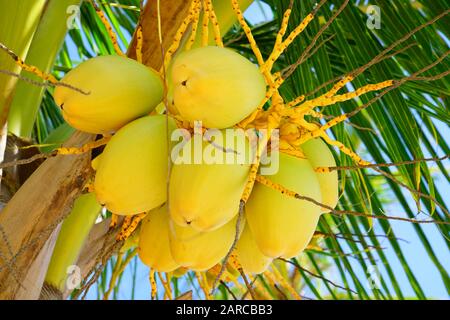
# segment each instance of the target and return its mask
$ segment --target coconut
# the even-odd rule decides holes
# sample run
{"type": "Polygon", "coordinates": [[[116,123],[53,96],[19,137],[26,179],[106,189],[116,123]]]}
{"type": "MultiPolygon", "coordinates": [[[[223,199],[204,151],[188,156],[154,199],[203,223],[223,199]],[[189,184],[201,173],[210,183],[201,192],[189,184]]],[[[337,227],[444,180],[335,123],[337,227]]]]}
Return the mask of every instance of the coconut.
{"type": "Polygon", "coordinates": [[[176,163],[172,166],[169,188],[169,204],[171,217],[175,223],[181,226],[190,226],[199,231],[212,231],[229,222],[238,212],[240,199],[245,187],[251,163],[251,150],[244,131],[228,129],[227,132],[216,130],[214,135],[216,139],[209,141],[196,140],[195,136],[186,143],[182,149],[178,159],[183,158],[189,163],[176,163]],[[195,152],[201,155],[201,160],[195,163],[195,152]],[[187,153],[188,157],[184,158],[187,153]]]}
{"type": "Polygon", "coordinates": [[[156,71],[129,58],[118,56],[100,56],[85,61],[69,72],[61,81],[84,91],[85,94],[63,86],[56,87],[54,94],[55,101],[61,108],[64,119],[72,126],[79,130],[96,134],[107,134],[112,133],[131,121],[149,113],[163,100],[163,83],[161,77],[156,71]]]}
{"type": "MultiPolygon", "coordinates": [[[[320,207],[308,201],[295,199],[259,183],[256,183],[246,206],[246,214],[248,225],[261,252],[268,257],[276,258],[280,257],[289,258],[296,256],[307,246],[316,228],[321,212],[320,207]]],[[[307,196],[321,202],[320,187],[317,176],[308,160],[280,153],[279,164],[279,169],[277,173],[267,177],[272,181],[303,196],[307,196]]]]}
{"type": "Polygon", "coordinates": [[[169,117],[169,129],[166,125],[166,119],[164,115],[142,117],[130,123],[118,131],[107,144],[101,156],[98,160],[94,186],[98,201],[113,213],[121,215],[131,215],[148,211],[162,205],[166,200],[166,189],[168,166],[168,156],[167,131],[172,132],[176,127],[174,121],[169,117]]]}
{"type": "Polygon", "coordinates": [[[191,121],[202,121],[204,127],[221,129],[233,126],[251,114],[265,97],[266,87],[264,78],[257,67],[248,59],[229,49],[211,46],[194,49],[181,53],[175,59],[171,68],[171,75],[173,91],[173,104],[184,119],[191,121]]]}
{"type": "MultiPolygon", "coordinates": [[[[320,138],[316,138],[308,141],[301,145],[301,149],[313,167],[313,168],[322,167],[332,167],[337,166],[333,155],[324,141],[320,138]]],[[[322,173],[322,172],[316,173],[320,186],[322,198],[322,203],[333,208],[337,205],[338,199],[338,175],[336,171],[322,173]]],[[[324,212],[330,211],[324,208],[324,212]]]]}
{"type": "Polygon", "coordinates": [[[272,259],[262,254],[256,243],[249,227],[247,225],[243,231],[241,236],[236,246],[237,258],[245,273],[258,274],[264,272],[268,267],[272,261],[272,259]]]}
{"type": "Polygon", "coordinates": [[[197,271],[204,271],[210,269],[224,258],[231,247],[236,233],[236,228],[237,216],[235,218],[223,226],[211,232],[199,232],[190,227],[183,227],[173,223],[169,235],[171,252],[174,259],[181,266],[197,271]]]}
{"type": "Polygon", "coordinates": [[[165,206],[160,208],[152,210],[146,217],[142,223],[140,233],[138,251],[139,256],[143,263],[159,272],[170,272],[178,268],[179,266],[174,260],[170,251],[169,240],[169,217],[167,213],[167,209],[165,206]]]}

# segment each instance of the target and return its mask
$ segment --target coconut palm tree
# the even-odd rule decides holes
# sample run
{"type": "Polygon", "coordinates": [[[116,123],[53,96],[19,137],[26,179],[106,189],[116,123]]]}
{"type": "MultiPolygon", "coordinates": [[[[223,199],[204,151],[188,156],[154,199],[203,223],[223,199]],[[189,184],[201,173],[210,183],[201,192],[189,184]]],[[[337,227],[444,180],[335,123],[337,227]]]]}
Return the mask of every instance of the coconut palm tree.
{"type": "MultiPolygon", "coordinates": [[[[311,121],[324,124],[342,114],[347,114],[346,119],[328,130],[328,136],[343,143],[372,164],[362,165],[337,148],[330,147],[338,165],[333,169],[339,173],[339,203],[335,210],[321,216],[316,232],[306,250],[298,258],[274,260],[270,271],[254,276],[241,273],[221,278],[214,293],[210,294],[211,285],[216,283],[218,270],[202,274],[181,269],[177,274],[150,273],[154,296],[159,298],[202,299],[264,298],[271,299],[408,299],[446,298],[450,292],[448,261],[449,212],[448,208],[450,147],[448,143],[450,116],[448,105],[449,42],[450,4],[447,0],[402,0],[396,1],[316,0],[240,0],[241,8],[251,7],[245,17],[264,60],[270,57],[280,29],[286,26],[289,35],[312,11],[315,17],[275,63],[274,69],[287,78],[279,90],[286,102],[303,95],[309,100],[323,95],[344,75],[356,75],[342,90],[351,92],[366,85],[395,79],[392,86],[325,107],[320,118],[311,117],[311,121]],[[284,15],[290,8],[292,12],[287,26],[284,15]]],[[[147,278],[149,273],[136,256],[136,231],[125,241],[116,240],[124,219],[111,228],[111,213],[103,210],[95,203],[81,202],[79,196],[92,173],[90,160],[101,152],[98,148],[78,155],[62,156],[54,151],[61,146],[79,146],[97,140],[94,135],[76,131],[65,122],[53,98],[54,86],[16,65],[4,48],[0,52],[0,125],[2,129],[0,156],[2,162],[0,228],[0,299],[99,298],[110,299],[150,297],[149,283],[142,287],[137,279],[147,278]],[[73,286],[54,287],[47,271],[53,259],[73,263],[59,265],[65,284],[72,282],[73,286]],[[74,237],[64,237],[65,224],[74,226],[80,218],[87,223],[78,224],[74,237]],[[63,251],[71,257],[55,257],[55,252],[63,251]]],[[[143,34],[142,63],[157,69],[162,65],[162,52],[167,51],[188,11],[191,1],[175,0],[147,1],[145,6],[138,0],[96,1],[64,0],[0,0],[0,41],[26,62],[59,79],[81,62],[96,56],[114,54],[118,45],[130,57],[136,59],[136,47],[140,46],[136,30],[141,25],[143,34]],[[103,12],[117,39],[116,48],[97,10],[103,12]]],[[[221,0],[213,0],[218,18],[228,22],[227,30],[222,30],[224,44],[256,63],[258,58],[233,10],[221,0]]]]}

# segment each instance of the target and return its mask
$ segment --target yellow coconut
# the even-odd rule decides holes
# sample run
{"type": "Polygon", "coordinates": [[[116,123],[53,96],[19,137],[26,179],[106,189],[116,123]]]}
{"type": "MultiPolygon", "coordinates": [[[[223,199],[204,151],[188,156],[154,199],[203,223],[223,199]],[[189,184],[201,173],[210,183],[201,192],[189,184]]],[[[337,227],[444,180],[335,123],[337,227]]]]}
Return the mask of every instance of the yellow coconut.
{"type": "Polygon", "coordinates": [[[115,134],[105,148],[97,165],[94,187],[98,201],[114,214],[128,215],[146,212],[163,204],[166,200],[166,186],[168,167],[168,156],[166,131],[172,132],[176,127],[173,120],[169,118],[169,128],[167,128],[165,115],[154,115],[141,118],[132,122],[121,129],[115,134]]]}
{"type": "MultiPolygon", "coordinates": [[[[224,258],[231,246],[235,237],[237,217],[228,223],[216,230],[209,232],[199,232],[190,227],[181,227],[174,223],[171,224],[171,229],[169,235],[171,252],[174,259],[181,266],[197,271],[202,271],[210,269],[224,258]]],[[[245,223],[242,220],[242,225],[245,223]]]]}
{"type": "Polygon", "coordinates": [[[151,211],[142,222],[139,239],[138,254],[143,263],[159,272],[170,272],[178,268],[179,266],[174,260],[170,251],[169,240],[169,217],[167,213],[167,209],[165,206],[151,211]]]}
{"type": "MultiPolygon", "coordinates": [[[[302,150],[309,161],[314,168],[321,167],[332,167],[337,166],[333,155],[326,144],[322,139],[318,138],[316,139],[312,139],[301,145],[302,150]]],[[[322,196],[322,203],[334,208],[338,201],[338,175],[336,170],[331,172],[323,173],[317,173],[317,174],[322,196]]],[[[322,211],[326,212],[330,210],[324,209],[322,211]]]]}
{"type": "Polygon", "coordinates": [[[64,119],[73,127],[82,131],[99,134],[107,134],[117,130],[129,122],[144,115],[148,114],[161,102],[163,95],[163,83],[158,73],[152,69],[131,59],[118,56],[101,56],[85,61],[69,72],[61,81],[79,89],[89,94],[84,94],[66,87],[60,86],[55,89],[54,96],[55,101],[61,108],[64,119]]]}
{"type": "Polygon", "coordinates": [[[242,120],[254,111],[265,96],[266,86],[265,81],[257,66],[239,54],[229,49],[211,46],[198,48],[182,53],[174,60],[171,70],[173,93],[173,102],[182,117],[190,121],[201,120],[204,126],[210,128],[223,128],[230,127],[242,120]]]}
{"type": "MultiPolygon", "coordinates": [[[[260,250],[264,255],[274,258],[282,257],[289,258],[296,256],[307,246],[316,228],[321,211],[320,207],[310,202],[289,197],[260,183],[256,183],[246,207],[246,214],[248,225],[260,250]]],[[[320,202],[321,198],[320,188],[317,176],[308,160],[280,153],[279,164],[279,169],[277,173],[266,177],[272,181],[300,194],[314,199],[320,202]]]]}
{"type": "Polygon", "coordinates": [[[247,225],[244,229],[236,247],[237,258],[245,273],[259,274],[265,271],[268,267],[272,261],[272,259],[266,256],[261,252],[256,243],[249,227],[247,225]]]}
{"type": "Polygon", "coordinates": [[[184,163],[175,163],[172,168],[169,189],[169,204],[171,217],[175,223],[181,226],[190,226],[199,231],[212,231],[222,226],[228,222],[238,213],[239,201],[245,187],[251,163],[251,150],[247,139],[243,130],[210,130],[205,135],[207,142],[196,135],[185,144],[177,158],[179,162],[184,161],[184,163]]]}

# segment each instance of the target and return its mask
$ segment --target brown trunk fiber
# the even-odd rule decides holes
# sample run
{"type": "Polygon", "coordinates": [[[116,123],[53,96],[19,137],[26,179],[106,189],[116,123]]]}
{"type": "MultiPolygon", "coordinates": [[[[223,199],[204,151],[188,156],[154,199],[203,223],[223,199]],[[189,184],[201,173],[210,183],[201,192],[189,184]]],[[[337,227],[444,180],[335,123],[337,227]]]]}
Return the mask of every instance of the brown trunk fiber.
{"type": "MultiPolygon", "coordinates": [[[[144,10],[142,18],[143,32],[143,63],[157,70],[162,66],[162,56],[158,30],[157,1],[149,1],[144,10]]],[[[161,20],[162,44],[164,50],[167,50],[172,43],[177,30],[188,13],[191,1],[183,0],[161,0],[161,8],[160,6],[161,20]]],[[[128,54],[130,58],[136,59],[136,35],[132,40],[129,47],[128,54]]]]}

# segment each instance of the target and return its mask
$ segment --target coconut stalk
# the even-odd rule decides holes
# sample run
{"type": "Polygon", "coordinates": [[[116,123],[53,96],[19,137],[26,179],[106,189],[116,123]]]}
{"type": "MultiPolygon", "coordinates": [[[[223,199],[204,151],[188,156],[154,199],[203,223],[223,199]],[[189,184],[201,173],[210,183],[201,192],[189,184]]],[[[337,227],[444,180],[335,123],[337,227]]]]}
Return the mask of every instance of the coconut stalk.
{"type": "MultiPolygon", "coordinates": [[[[68,16],[67,9],[71,6],[80,5],[81,0],[50,0],[46,6],[34,36],[25,61],[29,64],[36,66],[41,70],[47,73],[51,71],[64,40],[67,32],[68,16]]],[[[22,137],[30,138],[43,95],[45,88],[36,86],[23,81],[18,83],[13,101],[9,111],[8,124],[8,131],[16,135],[22,137]]],[[[21,74],[35,81],[42,82],[41,79],[27,72],[21,74]]]]}
{"type": "Polygon", "coordinates": [[[72,288],[67,288],[68,268],[75,264],[85,241],[97,218],[101,208],[97,201],[94,193],[88,193],[80,196],[75,202],[72,211],[64,221],[58,236],[45,279],[44,287],[41,295],[41,299],[49,299],[48,292],[60,292],[62,298],[62,293],[67,289],[74,289],[72,288]]]}
{"type": "MultiPolygon", "coordinates": [[[[219,25],[223,37],[228,30],[230,30],[237,20],[236,15],[233,11],[231,1],[216,0],[212,0],[212,1],[219,25]]],[[[211,23],[209,23],[208,34],[209,32],[209,45],[215,45],[214,36],[214,32],[213,27],[211,23]]],[[[242,11],[243,12],[249,7],[253,0],[240,0],[239,4],[242,11]]],[[[201,32],[198,31],[196,37],[193,47],[201,47],[201,32]]],[[[203,11],[200,16],[199,21],[201,21],[204,14],[203,11]]]]}

